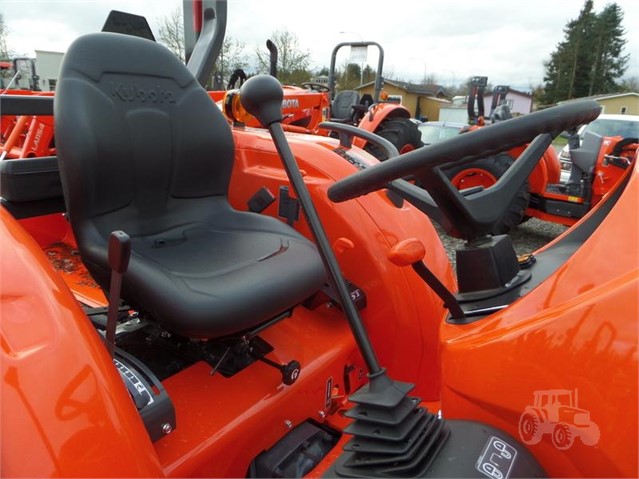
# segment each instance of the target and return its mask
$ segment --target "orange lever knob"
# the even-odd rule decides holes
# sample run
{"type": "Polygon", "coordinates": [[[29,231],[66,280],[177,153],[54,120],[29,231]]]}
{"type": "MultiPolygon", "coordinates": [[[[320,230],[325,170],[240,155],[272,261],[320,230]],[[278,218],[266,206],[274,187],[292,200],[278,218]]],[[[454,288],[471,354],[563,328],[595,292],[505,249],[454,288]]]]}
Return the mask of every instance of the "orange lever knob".
{"type": "Polygon", "coordinates": [[[420,261],[425,257],[425,248],[421,241],[415,238],[410,238],[402,241],[393,246],[388,254],[388,259],[394,264],[398,266],[408,266],[420,261]]]}

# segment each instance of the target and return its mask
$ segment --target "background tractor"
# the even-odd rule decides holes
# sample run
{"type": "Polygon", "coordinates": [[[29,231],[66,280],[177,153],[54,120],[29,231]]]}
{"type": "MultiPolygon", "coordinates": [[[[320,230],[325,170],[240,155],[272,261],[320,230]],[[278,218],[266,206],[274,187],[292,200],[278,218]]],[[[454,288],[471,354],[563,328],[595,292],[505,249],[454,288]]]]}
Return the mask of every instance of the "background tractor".
{"type": "MultiPolygon", "coordinates": [[[[406,153],[422,146],[421,136],[416,122],[412,120],[409,110],[397,102],[386,100],[387,96],[383,90],[383,74],[384,51],[378,43],[370,41],[344,42],[337,45],[332,52],[328,80],[328,84],[308,81],[299,86],[283,85],[284,93],[283,109],[285,130],[295,132],[328,135],[328,130],[320,128],[320,123],[327,120],[357,127],[367,132],[376,134],[391,142],[400,153],[406,153]],[[355,90],[340,90],[336,78],[336,61],[338,52],[345,47],[365,49],[371,46],[377,48],[379,53],[375,77],[373,94],[361,94],[355,90]]],[[[380,160],[388,159],[388,154],[381,148],[360,136],[354,139],[354,145],[364,149],[380,160]]],[[[273,42],[267,41],[267,47],[270,52],[270,75],[277,77],[277,49],[273,42]]],[[[223,92],[212,94],[214,99],[222,99],[223,92]]],[[[255,119],[247,120],[250,126],[257,126],[255,119]]]]}
{"type": "MultiPolygon", "coordinates": [[[[396,147],[400,154],[406,153],[422,146],[421,137],[416,122],[412,120],[409,110],[400,104],[387,100],[387,95],[382,91],[383,83],[383,72],[384,52],[382,47],[378,43],[369,41],[343,42],[336,45],[332,52],[329,73],[328,86],[331,102],[331,121],[354,125],[361,129],[378,135],[389,141],[396,147]],[[337,91],[336,76],[336,61],[338,52],[345,47],[366,49],[370,46],[376,47],[378,51],[378,58],[373,95],[359,93],[354,90],[345,90],[337,91]]],[[[364,149],[380,160],[385,160],[389,156],[380,147],[361,138],[356,138],[353,144],[364,149]]]]}
{"type": "MultiPolygon", "coordinates": [[[[631,163],[637,138],[625,138],[620,136],[589,134],[580,142],[576,127],[568,132],[570,148],[568,152],[572,168],[571,176],[564,181],[561,176],[561,164],[554,146],[550,145],[544,152],[539,162],[525,181],[518,186],[518,192],[504,216],[493,227],[492,234],[503,234],[530,217],[570,226],[574,224],[591,210],[616,184],[631,163]],[[599,156],[595,153],[604,150],[606,154],[599,156]]],[[[523,145],[486,156],[476,161],[444,170],[453,185],[460,190],[486,189],[495,185],[522,153],[527,145],[523,145]]],[[[484,116],[484,90],[487,84],[487,77],[473,77],[469,84],[469,93],[467,106],[469,127],[461,130],[461,133],[487,127],[513,118],[504,100],[509,88],[503,85],[493,88],[493,99],[488,116],[484,116]]]]}

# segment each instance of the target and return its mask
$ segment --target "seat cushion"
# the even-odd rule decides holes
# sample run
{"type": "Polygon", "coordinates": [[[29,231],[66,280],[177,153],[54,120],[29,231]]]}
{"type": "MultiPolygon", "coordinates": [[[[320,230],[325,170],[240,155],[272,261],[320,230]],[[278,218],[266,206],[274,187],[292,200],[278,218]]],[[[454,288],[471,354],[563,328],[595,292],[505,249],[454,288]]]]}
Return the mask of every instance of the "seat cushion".
{"type": "MultiPolygon", "coordinates": [[[[236,211],[219,204],[213,222],[193,221],[158,233],[132,237],[132,253],[128,270],[123,279],[123,296],[133,306],[147,312],[169,330],[188,337],[203,338],[221,337],[252,328],[302,302],[322,287],[326,279],[325,270],[314,245],[281,221],[273,218],[252,213],[236,211]]],[[[99,265],[102,260],[91,261],[92,253],[83,254],[88,267],[99,282],[107,285],[110,272],[99,265]]],[[[102,248],[96,247],[97,256],[104,254],[102,248]]]]}

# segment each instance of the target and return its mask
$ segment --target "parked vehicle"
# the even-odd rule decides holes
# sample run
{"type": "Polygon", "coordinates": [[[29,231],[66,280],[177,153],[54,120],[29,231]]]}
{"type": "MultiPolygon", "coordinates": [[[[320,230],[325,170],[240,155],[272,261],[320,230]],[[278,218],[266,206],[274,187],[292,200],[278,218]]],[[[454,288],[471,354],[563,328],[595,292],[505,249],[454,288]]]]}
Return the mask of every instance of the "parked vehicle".
{"type": "Polygon", "coordinates": [[[459,134],[462,129],[467,125],[460,123],[432,121],[418,123],[418,128],[421,134],[421,140],[424,145],[428,145],[446,139],[453,137],[459,134]]]}
{"type": "MultiPolygon", "coordinates": [[[[339,44],[333,49],[329,71],[328,83],[305,82],[298,86],[284,85],[283,109],[285,116],[283,124],[286,131],[327,136],[330,132],[320,126],[323,121],[329,120],[355,126],[363,130],[380,136],[388,140],[401,152],[407,152],[422,146],[415,120],[411,119],[409,110],[398,103],[386,100],[386,94],[382,91],[384,52],[380,44],[372,42],[345,42],[339,44]],[[355,90],[337,90],[336,75],[336,60],[338,52],[344,47],[357,48],[376,47],[379,53],[373,95],[361,95],[355,90]]],[[[382,161],[387,158],[386,152],[362,137],[355,139],[357,146],[365,149],[382,161]]],[[[266,45],[270,53],[270,70],[269,74],[277,78],[277,63],[279,53],[275,44],[269,40],[266,45]]],[[[260,126],[258,121],[250,116],[241,120],[250,126],[260,126]]],[[[215,101],[220,101],[226,93],[222,91],[209,93],[215,101]]],[[[227,101],[232,102],[232,97],[227,97],[227,101]]]]}
{"type": "Polygon", "coordinates": [[[39,77],[36,72],[36,68],[35,59],[26,57],[14,57],[9,62],[5,61],[0,62],[0,68],[2,71],[0,78],[0,89],[5,89],[14,88],[12,89],[39,91],[39,77]]]}
{"type": "MultiPolygon", "coordinates": [[[[601,136],[621,136],[625,138],[639,138],[639,116],[635,115],[601,114],[596,120],[586,125],[582,125],[578,131],[580,146],[586,132],[590,131],[601,136]]],[[[563,148],[559,155],[559,159],[561,164],[561,183],[567,183],[570,176],[572,164],[570,154],[570,147],[567,143],[563,148]]]]}
{"type": "MultiPolygon", "coordinates": [[[[114,33],[96,33],[77,38],[64,57],[54,105],[47,97],[0,96],[1,115],[55,114],[56,156],[1,161],[2,203],[0,210],[0,311],[2,477],[447,477],[637,476],[639,271],[635,260],[639,235],[639,170],[631,163],[614,189],[589,214],[522,267],[507,236],[490,237],[491,230],[555,134],[596,118],[600,110],[594,101],[577,102],[503,122],[397,156],[393,144],[351,125],[328,122],[322,127],[341,133],[339,138],[284,133],[281,85],[270,75],[248,78],[227,111],[234,119],[250,113],[263,127],[254,128],[226,119],[191,72],[207,70],[194,59],[186,69],[168,50],[149,40],[114,33]],[[526,448],[518,421],[537,391],[579,390],[579,405],[601,429],[597,444],[558,448],[547,435],[526,448]],[[460,194],[440,170],[523,144],[531,144],[495,188],[460,194]],[[456,277],[426,212],[468,241],[458,252],[456,277]],[[383,163],[352,143],[360,135],[388,151],[383,163]],[[425,190],[400,179],[412,175],[419,178],[425,190]]],[[[224,27],[226,2],[204,2],[201,47],[207,47],[213,21],[224,27]]],[[[636,153],[637,143],[621,148],[636,153]]],[[[607,150],[590,152],[601,159],[607,150]]]]}

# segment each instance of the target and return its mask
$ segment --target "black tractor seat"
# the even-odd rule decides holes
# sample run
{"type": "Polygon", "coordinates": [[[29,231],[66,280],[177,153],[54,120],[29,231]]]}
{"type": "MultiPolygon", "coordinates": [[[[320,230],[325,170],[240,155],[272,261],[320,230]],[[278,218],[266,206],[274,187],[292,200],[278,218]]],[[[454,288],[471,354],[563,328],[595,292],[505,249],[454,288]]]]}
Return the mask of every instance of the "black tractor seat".
{"type": "Polygon", "coordinates": [[[358,106],[360,101],[360,97],[359,93],[353,90],[344,90],[337,93],[331,105],[331,121],[344,122],[352,123],[355,114],[354,107],[358,106]]]}
{"type": "Polygon", "coordinates": [[[107,260],[107,245],[110,232],[123,229],[132,239],[132,252],[128,269],[123,279],[123,297],[130,305],[148,313],[170,331],[192,338],[217,338],[250,329],[298,305],[321,288],[327,276],[315,245],[287,225],[272,217],[232,209],[227,197],[234,156],[234,145],[230,127],[215,104],[182,63],[167,49],[149,40],[113,33],[95,33],[78,38],[70,47],[62,63],[55,102],[55,133],[61,179],[70,219],[82,259],[100,286],[108,290],[110,271],[107,260]]]}

